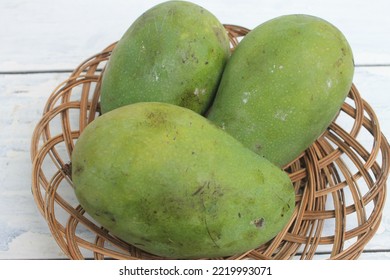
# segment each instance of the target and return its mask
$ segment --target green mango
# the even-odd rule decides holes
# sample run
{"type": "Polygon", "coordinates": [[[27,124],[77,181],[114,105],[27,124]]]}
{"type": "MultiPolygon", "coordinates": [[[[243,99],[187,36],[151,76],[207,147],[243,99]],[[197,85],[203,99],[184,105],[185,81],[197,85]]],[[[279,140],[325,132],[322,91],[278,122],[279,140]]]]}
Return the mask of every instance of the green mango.
{"type": "Polygon", "coordinates": [[[282,168],[295,159],[317,139],[327,128],[337,115],[352,85],[354,66],[352,50],[346,39],[339,29],[321,18],[307,15],[285,15],[268,21],[258,26],[247,34],[238,45],[227,64],[214,102],[207,117],[216,124],[232,135],[253,151],[265,157],[282,168]]]}
{"type": "Polygon", "coordinates": [[[208,109],[215,95],[225,65],[230,55],[230,47],[227,33],[223,26],[213,14],[200,6],[187,1],[169,1],[157,5],[148,10],[137,19],[129,28],[114,48],[102,77],[101,88],[101,109],[104,113],[121,106],[138,102],[164,102],[186,107],[202,115],[208,109]]]}
{"type": "Polygon", "coordinates": [[[91,122],[79,137],[72,154],[72,178],[75,188],[76,197],[87,213],[117,237],[143,250],[163,257],[185,259],[221,257],[241,253],[257,247],[273,238],[289,221],[295,205],[295,193],[289,176],[282,170],[246,148],[238,141],[202,116],[186,108],[166,103],[149,102],[128,105],[111,111],[91,122]]]}

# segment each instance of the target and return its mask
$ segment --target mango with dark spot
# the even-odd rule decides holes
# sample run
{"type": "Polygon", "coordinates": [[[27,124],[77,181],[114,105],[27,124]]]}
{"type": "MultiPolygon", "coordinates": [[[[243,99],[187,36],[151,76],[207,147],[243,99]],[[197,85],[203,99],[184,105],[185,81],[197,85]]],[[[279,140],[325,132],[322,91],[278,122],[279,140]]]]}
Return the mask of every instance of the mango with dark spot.
{"type": "Polygon", "coordinates": [[[167,1],[153,7],[140,16],[128,29],[115,47],[110,57],[101,82],[101,109],[104,113],[121,106],[138,102],[164,102],[182,106],[202,114],[208,109],[214,97],[225,65],[230,53],[229,39],[223,26],[213,14],[198,5],[184,1],[167,1]]]}
{"type": "Polygon", "coordinates": [[[295,159],[319,137],[328,127],[339,111],[352,85],[354,66],[352,51],[344,35],[335,26],[320,18],[307,15],[286,15],[265,22],[248,33],[238,45],[227,64],[214,102],[208,114],[208,118],[258,154],[264,156],[277,165],[283,167],[295,159]]]}
{"type": "Polygon", "coordinates": [[[273,238],[290,220],[295,204],[295,193],[289,176],[279,168],[245,147],[241,143],[205,118],[189,109],[166,103],[144,102],[120,107],[102,115],[87,126],[76,143],[72,156],[72,178],[78,200],[87,213],[113,234],[133,245],[153,254],[169,258],[189,259],[228,256],[245,252],[257,247],[273,238]]]}

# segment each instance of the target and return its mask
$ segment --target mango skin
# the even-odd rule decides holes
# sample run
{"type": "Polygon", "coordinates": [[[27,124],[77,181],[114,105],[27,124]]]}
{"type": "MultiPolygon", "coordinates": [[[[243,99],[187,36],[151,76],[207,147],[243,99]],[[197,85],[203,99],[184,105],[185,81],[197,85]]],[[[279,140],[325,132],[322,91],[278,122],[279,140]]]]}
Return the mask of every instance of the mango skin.
{"type": "Polygon", "coordinates": [[[255,248],[271,239],[288,223],[295,205],[295,193],[290,179],[286,173],[248,149],[232,137],[214,125],[205,118],[188,109],[170,104],[150,102],[127,105],[102,115],[87,126],[76,143],[72,156],[72,177],[77,198],[86,212],[113,234],[133,245],[153,254],[169,258],[180,259],[208,258],[233,255],[255,248]]]}
{"type": "Polygon", "coordinates": [[[334,26],[322,19],[307,15],[286,15],[265,22],[248,33],[234,51],[226,67],[214,102],[207,117],[252,150],[265,157],[278,166],[283,167],[295,159],[324,132],[338,113],[352,85],[354,66],[352,50],[343,34],[334,26]]]}
{"type": "Polygon", "coordinates": [[[200,6],[186,1],[169,1],[154,6],[139,17],[129,28],[118,42],[111,55],[107,66],[103,74],[101,85],[101,109],[104,113],[121,106],[138,102],[164,102],[185,107],[202,114],[208,109],[215,95],[225,65],[230,55],[230,47],[227,33],[223,26],[214,15],[200,6]]]}

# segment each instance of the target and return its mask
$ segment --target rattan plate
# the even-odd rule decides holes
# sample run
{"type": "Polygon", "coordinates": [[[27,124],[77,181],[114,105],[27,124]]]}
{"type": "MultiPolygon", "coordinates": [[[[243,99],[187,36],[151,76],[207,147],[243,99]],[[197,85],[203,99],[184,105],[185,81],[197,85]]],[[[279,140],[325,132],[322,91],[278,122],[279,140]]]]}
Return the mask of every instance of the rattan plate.
{"type": "MultiPolygon", "coordinates": [[[[307,150],[285,168],[293,182],[296,193],[296,206],[295,211],[288,225],[270,242],[244,254],[227,257],[224,259],[311,259],[315,258],[336,259],[357,259],[380,225],[386,196],[386,182],[389,172],[389,144],[381,132],[378,120],[374,112],[367,102],[362,99],[357,88],[353,85],[345,102],[342,107],[338,116],[323,135],[316,140],[307,150]]],[[[32,192],[37,206],[46,221],[54,238],[61,249],[70,259],[159,259],[161,258],[135,248],[112,235],[87,215],[79,205],[73,191],[70,169],[70,158],[75,143],[85,127],[99,115],[99,103],[100,81],[104,67],[116,43],[80,64],[67,79],[56,88],[49,97],[43,110],[43,114],[34,131],[31,144],[32,174],[32,192]]],[[[236,25],[225,25],[231,41],[233,51],[238,42],[250,30],[236,25]]]]}

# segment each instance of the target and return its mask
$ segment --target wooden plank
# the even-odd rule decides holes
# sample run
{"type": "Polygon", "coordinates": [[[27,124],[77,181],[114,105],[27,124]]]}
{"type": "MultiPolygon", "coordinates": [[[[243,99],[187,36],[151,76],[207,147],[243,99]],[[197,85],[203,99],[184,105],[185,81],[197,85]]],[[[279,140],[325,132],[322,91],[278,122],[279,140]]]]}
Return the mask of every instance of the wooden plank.
{"type": "Polygon", "coordinates": [[[41,116],[43,107],[50,93],[60,82],[66,78],[67,74],[51,74],[49,75],[0,75],[0,194],[0,259],[37,258],[55,258],[64,257],[51,235],[45,221],[38,211],[31,193],[31,169],[30,150],[31,136],[34,128],[41,116]]]}
{"type": "MultiPolygon", "coordinates": [[[[76,0],[59,1],[45,0],[30,1],[16,0],[2,0],[0,4],[0,37],[3,41],[0,45],[0,72],[35,70],[72,69],[82,60],[100,51],[113,42],[118,40],[136,18],[141,15],[144,11],[162,1],[156,0],[149,1],[103,0],[99,1],[89,0],[80,1],[76,0]]],[[[281,15],[295,13],[303,13],[322,17],[335,25],[345,34],[351,45],[355,55],[355,63],[360,64],[390,64],[390,28],[390,18],[387,13],[390,7],[390,2],[383,0],[368,1],[362,0],[349,0],[345,1],[331,0],[314,2],[309,0],[289,1],[264,1],[248,0],[238,1],[232,0],[224,1],[197,0],[193,2],[203,6],[217,16],[222,23],[236,24],[252,28],[267,20],[281,15]]]]}
{"type": "Polygon", "coordinates": [[[363,252],[360,257],[359,260],[390,260],[390,251],[375,251],[369,252],[363,252]]]}

